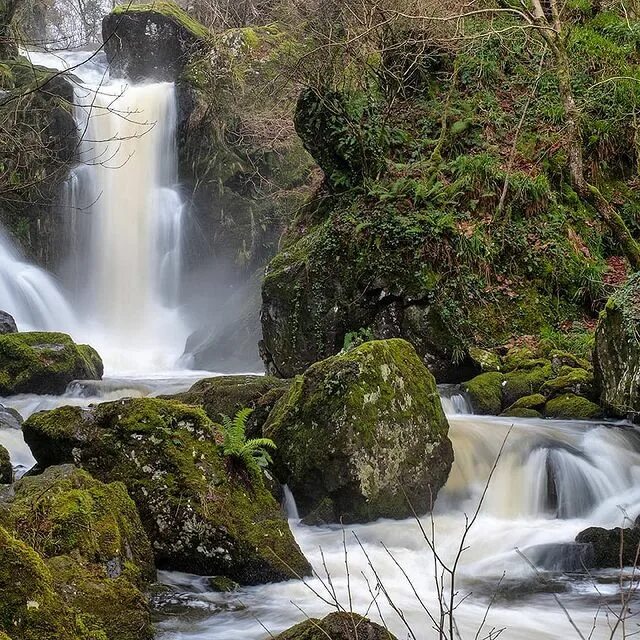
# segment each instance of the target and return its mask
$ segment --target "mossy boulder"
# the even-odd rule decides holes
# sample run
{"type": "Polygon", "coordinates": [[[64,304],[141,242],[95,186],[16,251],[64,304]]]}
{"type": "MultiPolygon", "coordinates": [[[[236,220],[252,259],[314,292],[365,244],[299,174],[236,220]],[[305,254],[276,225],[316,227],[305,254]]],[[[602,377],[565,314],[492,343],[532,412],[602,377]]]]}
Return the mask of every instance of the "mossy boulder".
{"type": "Polygon", "coordinates": [[[504,383],[504,375],[498,372],[489,372],[480,374],[463,385],[463,389],[469,398],[474,412],[484,415],[498,415],[502,409],[502,387],[504,383]]]}
{"type": "Polygon", "coordinates": [[[40,465],[73,461],[104,482],[122,481],[137,506],[159,567],[207,575],[223,575],[245,585],[284,580],[309,573],[310,567],[299,549],[277,504],[265,486],[262,478],[237,468],[221,454],[222,435],[203,410],[173,401],[147,398],[106,403],[87,409],[68,407],[33,415],[23,424],[24,436],[40,465]]]}
{"type": "Polygon", "coordinates": [[[103,372],[103,366],[101,358],[93,348],[87,345],[78,345],[67,334],[48,332],[25,332],[12,334],[0,335],[0,395],[11,395],[21,393],[62,394],[70,382],[76,379],[101,379],[103,372]]]}
{"type": "Polygon", "coordinates": [[[13,638],[23,640],[79,640],[86,637],[81,633],[75,613],[67,607],[61,597],[56,593],[52,576],[43,559],[29,545],[13,536],[0,525],[0,630],[11,634],[13,638]]]}
{"type": "Polygon", "coordinates": [[[618,568],[637,565],[637,555],[640,542],[640,529],[636,523],[633,527],[625,528],[606,529],[599,527],[590,527],[580,532],[575,539],[576,543],[589,544],[593,551],[593,567],[598,568],[618,568]]]}
{"type": "Polygon", "coordinates": [[[504,384],[502,388],[502,398],[503,406],[510,406],[520,398],[539,393],[546,381],[550,379],[553,375],[550,364],[546,363],[542,363],[526,368],[521,368],[506,374],[504,380],[504,384]]]}
{"type": "Polygon", "coordinates": [[[357,614],[340,612],[331,614],[322,619],[309,619],[291,628],[276,636],[275,640],[325,640],[329,638],[333,640],[397,640],[395,636],[383,627],[357,614]]]}
{"type": "Polygon", "coordinates": [[[18,538],[28,543],[44,560],[51,574],[54,590],[64,603],[79,614],[85,627],[98,637],[113,640],[150,639],[153,635],[148,607],[142,591],[155,576],[152,551],[135,506],[121,482],[104,484],[72,465],[48,468],[42,475],[22,478],[10,488],[0,492],[0,523],[18,538]]]}
{"type": "Polygon", "coordinates": [[[13,470],[10,458],[10,455],[8,451],[4,446],[0,445],[0,484],[10,484],[13,479],[13,470]]]}
{"type": "Polygon", "coordinates": [[[403,518],[428,511],[448,476],[453,457],[448,428],[433,377],[420,360],[412,346],[404,340],[369,341],[349,351],[313,365],[303,375],[296,378],[287,394],[278,401],[263,429],[265,435],[278,444],[276,471],[281,481],[287,483],[295,496],[301,515],[306,516],[322,506],[324,521],[365,522],[382,517],[403,518]]]}
{"type": "Polygon", "coordinates": [[[600,406],[592,402],[586,398],[569,393],[554,398],[548,401],[544,410],[546,417],[557,419],[585,419],[583,420],[596,419],[602,417],[602,410],[600,406]]]}
{"type": "Polygon", "coordinates": [[[143,4],[120,5],[103,19],[102,27],[104,46],[113,75],[120,75],[136,81],[148,79],[163,81],[175,81],[193,55],[205,53],[211,46],[211,35],[205,27],[194,20],[175,3],[166,1],[143,4]]]}
{"type": "Polygon", "coordinates": [[[627,417],[636,421],[640,421],[640,273],[636,273],[611,297],[600,316],[596,332],[594,358],[596,385],[600,395],[600,402],[607,412],[614,416],[627,417]]]}
{"type": "Polygon", "coordinates": [[[222,414],[232,417],[240,410],[246,407],[254,409],[247,422],[247,433],[249,437],[255,437],[261,435],[262,427],[274,405],[282,396],[290,386],[291,381],[268,376],[248,376],[222,376],[204,379],[197,382],[186,392],[171,397],[175,400],[187,404],[201,406],[209,417],[215,422],[219,422],[222,414]]]}
{"type": "Polygon", "coordinates": [[[588,398],[595,399],[594,392],[594,378],[593,371],[582,368],[576,368],[568,366],[562,366],[558,371],[558,376],[545,382],[542,387],[543,392],[551,396],[559,394],[571,393],[588,398]]]}
{"type": "Polygon", "coordinates": [[[502,413],[501,416],[505,417],[522,418],[526,419],[531,418],[541,418],[544,416],[538,411],[533,409],[521,407],[519,408],[509,408],[502,413]]]}

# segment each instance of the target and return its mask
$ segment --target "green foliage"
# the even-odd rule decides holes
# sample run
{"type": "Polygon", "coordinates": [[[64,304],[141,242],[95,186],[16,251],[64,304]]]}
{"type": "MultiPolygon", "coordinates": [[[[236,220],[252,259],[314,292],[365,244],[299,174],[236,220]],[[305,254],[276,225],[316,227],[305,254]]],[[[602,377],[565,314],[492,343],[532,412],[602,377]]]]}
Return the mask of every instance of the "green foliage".
{"type": "Polygon", "coordinates": [[[349,332],[345,335],[343,344],[342,353],[345,353],[366,342],[373,340],[374,336],[372,330],[369,328],[362,328],[356,331],[349,332]]]}
{"type": "Polygon", "coordinates": [[[273,462],[268,450],[277,448],[275,444],[270,438],[255,438],[247,440],[246,435],[247,420],[254,411],[247,407],[237,412],[233,418],[222,414],[221,428],[223,436],[223,454],[243,464],[249,472],[260,475],[261,471],[273,462]]]}

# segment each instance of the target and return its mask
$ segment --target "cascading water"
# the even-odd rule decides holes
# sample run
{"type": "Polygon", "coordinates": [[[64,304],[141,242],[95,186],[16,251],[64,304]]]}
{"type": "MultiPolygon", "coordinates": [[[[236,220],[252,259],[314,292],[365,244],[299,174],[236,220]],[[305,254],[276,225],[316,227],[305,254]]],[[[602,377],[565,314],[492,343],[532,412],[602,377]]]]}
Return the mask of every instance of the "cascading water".
{"type": "MultiPolygon", "coordinates": [[[[70,175],[64,196],[69,243],[63,278],[71,294],[74,307],[83,311],[83,324],[75,333],[78,338],[95,346],[102,356],[109,371],[138,372],[173,368],[182,354],[189,331],[179,309],[179,298],[182,269],[182,223],[184,207],[177,189],[176,116],[175,90],[173,83],[151,83],[132,85],[117,79],[108,80],[106,64],[98,57],[73,70],[83,83],[75,85],[74,96],[75,117],[81,137],[78,153],[79,164],[70,175]]],[[[29,54],[35,63],[63,69],[81,62],[80,54],[29,54]]]]}

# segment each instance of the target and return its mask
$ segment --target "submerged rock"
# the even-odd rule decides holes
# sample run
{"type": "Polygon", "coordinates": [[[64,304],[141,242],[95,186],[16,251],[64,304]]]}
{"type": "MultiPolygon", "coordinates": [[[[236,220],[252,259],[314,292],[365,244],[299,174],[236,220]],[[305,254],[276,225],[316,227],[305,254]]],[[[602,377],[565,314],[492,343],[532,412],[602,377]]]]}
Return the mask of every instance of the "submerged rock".
{"type": "Polygon", "coordinates": [[[248,474],[244,469],[235,468],[222,454],[220,433],[202,410],[168,400],[143,398],[101,404],[88,410],[75,407],[67,407],[33,415],[23,424],[25,439],[41,466],[73,461],[104,482],[123,481],[137,506],[145,529],[152,542],[158,567],[201,574],[225,576],[245,585],[284,580],[308,574],[311,568],[299,549],[277,504],[265,486],[262,477],[248,474]]]}
{"type": "Polygon", "coordinates": [[[102,29],[105,49],[112,72],[136,81],[144,80],[175,81],[192,56],[211,47],[209,32],[173,2],[163,1],[149,4],[131,4],[118,6],[103,19],[102,29]]]}
{"type": "Polygon", "coordinates": [[[315,364],[294,381],[289,391],[276,405],[263,429],[265,435],[276,441],[279,479],[290,486],[302,516],[316,513],[323,521],[366,522],[382,517],[404,518],[427,512],[447,478],[454,457],[448,434],[448,424],[444,415],[433,377],[420,360],[412,346],[403,339],[366,342],[348,352],[315,364]]]}
{"type": "Polygon", "coordinates": [[[8,450],[4,446],[0,445],[0,484],[10,484],[13,480],[13,470],[8,450]]]}
{"type": "Polygon", "coordinates": [[[329,638],[333,640],[398,640],[387,629],[355,613],[340,613],[331,613],[321,620],[315,619],[309,619],[276,636],[275,640],[325,640],[329,638]]]}
{"type": "Polygon", "coordinates": [[[62,394],[69,383],[75,379],[101,379],[103,372],[103,366],[101,358],[93,348],[87,345],[77,345],[67,334],[48,332],[26,332],[13,334],[0,335],[0,395],[9,395],[21,393],[62,394]]]}
{"type": "Polygon", "coordinates": [[[12,333],[16,333],[18,331],[16,323],[13,317],[8,313],[0,310],[0,335],[12,333]]]}
{"type": "Polygon", "coordinates": [[[640,273],[636,273],[610,298],[600,317],[596,331],[594,358],[596,385],[599,391],[601,404],[613,416],[628,417],[636,422],[640,420],[640,273]]]}
{"type": "Polygon", "coordinates": [[[153,635],[148,607],[142,590],[155,576],[152,551],[135,506],[122,483],[105,484],[91,477],[86,471],[66,465],[47,469],[41,476],[26,477],[0,492],[0,523],[14,536],[31,544],[33,551],[43,559],[51,575],[51,586],[57,597],[81,616],[83,626],[91,630],[89,636],[111,640],[149,640],[153,635]]]}
{"type": "Polygon", "coordinates": [[[637,524],[630,528],[616,528],[608,530],[600,527],[590,527],[580,532],[575,539],[576,543],[589,544],[593,552],[593,567],[598,568],[621,568],[621,566],[637,566],[640,561],[640,529],[637,524]]]}

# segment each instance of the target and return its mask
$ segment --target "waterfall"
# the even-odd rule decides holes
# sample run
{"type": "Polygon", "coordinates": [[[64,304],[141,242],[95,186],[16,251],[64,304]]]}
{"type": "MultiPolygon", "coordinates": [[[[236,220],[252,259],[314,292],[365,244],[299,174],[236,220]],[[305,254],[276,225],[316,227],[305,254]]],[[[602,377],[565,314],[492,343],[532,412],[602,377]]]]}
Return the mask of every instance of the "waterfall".
{"type": "MultiPolygon", "coordinates": [[[[82,340],[91,343],[102,354],[108,372],[137,372],[173,368],[183,352],[189,329],[180,310],[184,206],[177,188],[177,152],[175,143],[177,115],[174,83],[131,84],[119,79],[108,79],[105,61],[98,56],[73,71],[83,81],[74,88],[74,113],[81,139],[78,150],[78,163],[67,180],[63,197],[67,230],[67,258],[62,274],[75,308],[83,310],[83,321],[79,333],[82,340]]],[[[62,68],[79,63],[79,53],[43,54],[30,54],[35,63],[62,68]]]]}
{"type": "Polygon", "coordinates": [[[55,280],[43,270],[26,262],[0,228],[0,308],[13,316],[20,331],[36,330],[62,330],[71,331],[75,325],[74,314],[55,280]]]}

